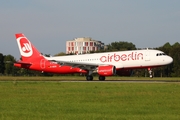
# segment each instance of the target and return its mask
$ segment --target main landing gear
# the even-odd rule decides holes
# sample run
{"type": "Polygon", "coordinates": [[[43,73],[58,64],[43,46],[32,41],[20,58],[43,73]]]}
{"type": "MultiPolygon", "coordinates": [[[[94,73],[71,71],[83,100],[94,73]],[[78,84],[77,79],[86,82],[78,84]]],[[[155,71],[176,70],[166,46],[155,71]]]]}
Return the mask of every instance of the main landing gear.
{"type": "MultiPolygon", "coordinates": [[[[92,81],[93,80],[93,76],[91,75],[87,75],[86,78],[87,81],[92,81]]],[[[99,76],[99,81],[104,81],[105,80],[105,76],[99,76]]]]}
{"type": "MultiPolygon", "coordinates": [[[[89,72],[86,76],[86,80],[88,81],[92,81],[93,79],[92,72],[90,70],[89,72]]],[[[99,81],[104,81],[105,80],[105,76],[99,76],[99,81]]]]}
{"type": "Polygon", "coordinates": [[[153,78],[153,72],[151,68],[148,68],[149,73],[149,77],[152,78],[153,78]]]}
{"type": "Polygon", "coordinates": [[[86,76],[86,80],[88,81],[92,81],[93,80],[93,76],[92,75],[93,71],[89,71],[87,75],[86,76]]]}
{"type": "Polygon", "coordinates": [[[99,80],[102,81],[106,80],[105,79],[105,76],[99,76],[99,80]]]}
{"type": "Polygon", "coordinates": [[[92,81],[93,80],[93,76],[91,75],[87,75],[86,78],[87,81],[92,81]]]}

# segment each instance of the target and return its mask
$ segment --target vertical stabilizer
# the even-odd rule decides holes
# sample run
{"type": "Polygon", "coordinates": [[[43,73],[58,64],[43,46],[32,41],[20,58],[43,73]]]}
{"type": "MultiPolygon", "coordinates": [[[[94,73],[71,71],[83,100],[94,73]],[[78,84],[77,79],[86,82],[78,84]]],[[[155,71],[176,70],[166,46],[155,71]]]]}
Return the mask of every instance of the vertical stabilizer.
{"type": "Polygon", "coordinates": [[[32,45],[30,41],[23,35],[25,34],[19,33],[17,34],[15,34],[18,46],[20,51],[21,57],[23,62],[33,62],[41,58],[42,59],[43,57],[39,51],[33,46],[35,45],[32,45]]]}

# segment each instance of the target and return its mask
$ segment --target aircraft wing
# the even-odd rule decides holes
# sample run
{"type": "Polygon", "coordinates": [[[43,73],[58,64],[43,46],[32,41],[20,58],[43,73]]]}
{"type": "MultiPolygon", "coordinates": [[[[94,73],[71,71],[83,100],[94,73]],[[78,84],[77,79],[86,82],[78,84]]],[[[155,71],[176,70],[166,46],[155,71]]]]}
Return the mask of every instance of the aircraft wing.
{"type": "Polygon", "coordinates": [[[103,65],[108,65],[106,64],[101,64],[93,63],[79,62],[71,62],[59,60],[51,60],[49,61],[55,62],[61,65],[62,66],[71,66],[75,68],[76,67],[87,70],[95,70],[98,66],[103,65]]]}

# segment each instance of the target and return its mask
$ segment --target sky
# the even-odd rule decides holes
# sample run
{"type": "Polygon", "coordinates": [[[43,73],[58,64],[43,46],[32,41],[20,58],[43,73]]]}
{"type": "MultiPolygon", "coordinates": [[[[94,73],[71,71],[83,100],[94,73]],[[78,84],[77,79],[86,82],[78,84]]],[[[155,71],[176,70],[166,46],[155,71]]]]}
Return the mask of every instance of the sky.
{"type": "Polygon", "coordinates": [[[136,45],[137,48],[153,48],[162,46],[168,42],[172,45],[177,42],[180,42],[180,0],[50,0],[15,0],[11,1],[7,0],[0,1],[0,53],[7,55],[9,54],[13,56],[17,59],[19,59],[20,55],[18,47],[15,38],[15,33],[23,33],[41,53],[54,55],[61,52],[65,52],[66,41],[81,37],[91,37],[92,39],[104,42],[106,45],[112,42],[121,41],[131,42],[136,45]]]}

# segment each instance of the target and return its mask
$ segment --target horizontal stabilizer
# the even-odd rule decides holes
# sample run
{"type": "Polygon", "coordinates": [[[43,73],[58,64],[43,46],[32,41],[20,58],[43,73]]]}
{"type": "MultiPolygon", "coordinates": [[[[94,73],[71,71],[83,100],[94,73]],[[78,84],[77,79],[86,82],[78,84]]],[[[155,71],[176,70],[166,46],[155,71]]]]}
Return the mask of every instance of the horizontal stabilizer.
{"type": "Polygon", "coordinates": [[[29,68],[32,64],[28,62],[18,61],[14,63],[14,66],[21,68],[29,68]]]}
{"type": "Polygon", "coordinates": [[[33,64],[32,63],[20,61],[18,61],[14,63],[20,64],[29,65],[33,64]]]}

